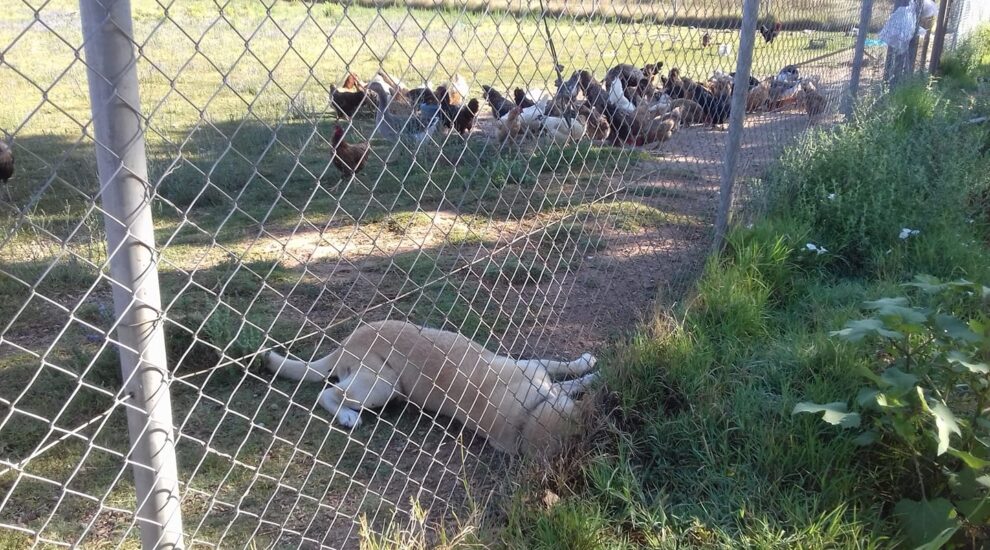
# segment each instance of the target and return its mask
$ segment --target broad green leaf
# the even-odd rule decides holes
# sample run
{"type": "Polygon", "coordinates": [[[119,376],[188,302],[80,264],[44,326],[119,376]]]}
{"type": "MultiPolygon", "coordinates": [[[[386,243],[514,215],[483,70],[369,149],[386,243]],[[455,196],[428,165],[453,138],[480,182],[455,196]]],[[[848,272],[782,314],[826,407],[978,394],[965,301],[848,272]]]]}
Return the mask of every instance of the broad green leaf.
{"type": "Polygon", "coordinates": [[[894,512],[901,524],[902,529],[909,543],[916,548],[936,549],[944,545],[960,526],[956,511],[952,504],[946,499],[940,498],[928,501],[916,501],[905,499],[898,502],[895,506],[894,512]]]}
{"type": "Polygon", "coordinates": [[[941,314],[935,317],[935,326],[946,335],[955,340],[971,343],[976,343],[980,341],[981,337],[972,331],[967,324],[955,317],[941,314]]]}
{"type": "Polygon", "coordinates": [[[895,298],[885,298],[878,300],[864,302],[864,306],[868,309],[876,311],[879,316],[890,318],[897,318],[908,324],[921,324],[925,322],[927,318],[925,314],[920,310],[916,308],[910,307],[907,298],[901,297],[895,298]]]}
{"type": "Polygon", "coordinates": [[[973,361],[970,357],[960,351],[954,350],[948,354],[947,358],[950,363],[959,365],[967,369],[974,374],[985,374],[990,373],[990,368],[987,364],[973,361]]]}
{"type": "Polygon", "coordinates": [[[953,413],[941,400],[932,399],[929,405],[931,413],[934,415],[938,432],[938,455],[942,455],[948,450],[950,441],[951,433],[961,437],[961,430],[953,413]]]}
{"type": "Polygon", "coordinates": [[[890,420],[895,432],[900,437],[905,441],[909,443],[915,440],[917,434],[914,425],[906,419],[899,416],[895,416],[890,420]]]}
{"type": "Polygon", "coordinates": [[[898,396],[883,392],[873,388],[863,388],[858,392],[856,401],[859,406],[864,408],[879,409],[896,409],[905,407],[908,404],[898,396]]]}
{"type": "Polygon", "coordinates": [[[949,448],[948,453],[962,460],[968,467],[978,471],[990,466],[990,461],[985,460],[974,455],[968,452],[952,448],[949,448]]]}
{"type": "Polygon", "coordinates": [[[865,407],[875,408],[879,405],[878,400],[878,396],[880,395],[880,391],[874,388],[861,388],[858,393],[856,399],[857,404],[861,407],[867,408],[865,407]]]}
{"type": "Polygon", "coordinates": [[[874,431],[870,430],[861,433],[853,440],[856,445],[863,446],[867,446],[873,443],[878,440],[878,434],[874,431]]]}
{"type": "Polygon", "coordinates": [[[948,474],[949,486],[954,495],[966,499],[979,498],[987,494],[988,489],[990,489],[990,475],[978,475],[978,472],[970,468],[964,468],[957,472],[948,474]]]}
{"type": "Polygon", "coordinates": [[[881,382],[901,396],[914,388],[918,380],[917,377],[909,373],[906,373],[895,367],[890,367],[883,372],[880,377],[881,382]]]}
{"type": "Polygon", "coordinates": [[[919,401],[921,408],[924,412],[935,415],[934,414],[931,408],[930,408],[926,398],[924,389],[917,385],[914,389],[919,401]]]}
{"type": "Polygon", "coordinates": [[[944,284],[937,277],[926,275],[917,275],[915,278],[915,282],[906,283],[902,286],[915,287],[927,293],[935,293],[940,292],[948,286],[944,284]]]}
{"type": "Polygon", "coordinates": [[[840,426],[844,428],[852,428],[859,427],[861,419],[858,413],[848,413],[846,404],[841,402],[835,402],[823,405],[809,402],[803,402],[797,404],[791,414],[808,413],[823,413],[823,419],[830,424],[840,426]]]}
{"type": "Polygon", "coordinates": [[[889,330],[883,322],[877,319],[863,319],[848,322],[843,329],[836,331],[832,331],[828,334],[833,337],[838,337],[844,340],[855,343],[861,341],[868,336],[875,335],[889,339],[903,339],[904,335],[897,331],[889,330]]]}
{"type": "Polygon", "coordinates": [[[975,524],[986,523],[990,518],[990,498],[985,497],[983,498],[974,498],[955,502],[958,512],[965,516],[967,520],[975,524]]]}

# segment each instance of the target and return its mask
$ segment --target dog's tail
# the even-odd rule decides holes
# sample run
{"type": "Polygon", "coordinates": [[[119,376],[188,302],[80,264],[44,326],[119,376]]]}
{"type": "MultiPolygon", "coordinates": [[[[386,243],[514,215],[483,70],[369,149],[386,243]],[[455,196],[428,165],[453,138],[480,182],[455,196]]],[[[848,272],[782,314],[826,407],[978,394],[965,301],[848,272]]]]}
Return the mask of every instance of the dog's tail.
{"type": "Polygon", "coordinates": [[[322,358],[309,362],[290,359],[273,351],[267,354],[264,361],[266,369],[274,373],[279,377],[299,381],[311,381],[316,382],[325,380],[332,372],[338,361],[339,349],[322,358]]]}

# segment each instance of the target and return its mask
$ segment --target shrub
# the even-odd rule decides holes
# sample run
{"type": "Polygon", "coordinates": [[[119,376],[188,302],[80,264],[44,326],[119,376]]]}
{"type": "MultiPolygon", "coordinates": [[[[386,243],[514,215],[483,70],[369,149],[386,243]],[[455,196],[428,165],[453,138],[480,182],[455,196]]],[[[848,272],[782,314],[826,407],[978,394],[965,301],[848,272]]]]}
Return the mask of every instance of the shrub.
{"type": "Polygon", "coordinates": [[[914,285],[930,297],[927,304],[901,296],[865,302],[870,317],[851,321],[832,335],[862,348],[865,356],[876,358],[877,368],[863,371],[865,385],[854,398],[852,412],[844,400],[825,404],[803,402],[792,412],[820,414],[827,423],[859,431],[854,441],[861,446],[876,445],[884,447],[884,454],[907,456],[914,463],[917,485],[910,486],[894,510],[910,543],[938,548],[953,538],[964,525],[976,527],[990,519],[990,411],[990,383],[987,378],[990,353],[990,318],[983,307],[990,298],[990,288],[966,281],[944,283],[932,278],[919,278],[914,285]]]}
{"type": "Polygon", "coordinates": [[[905,228],[917,230],[926,238],[956,240],[976,213],[967,209],[972,195],[987,186],[986,160],[980,153],[981,135],[963,122],[949,103],[917,83],[900,89],[871,111],[830,133],[818,132],[785,153],[780,169],[773,175],[770,194],[771,210],[775,215],[808,224],[808,238],[828,249],[833,258],[843,260],[842,267],[855,275],[865,273],[876,267],[876,251],[886,254],[905,244],[900,232],[905,228]]]}

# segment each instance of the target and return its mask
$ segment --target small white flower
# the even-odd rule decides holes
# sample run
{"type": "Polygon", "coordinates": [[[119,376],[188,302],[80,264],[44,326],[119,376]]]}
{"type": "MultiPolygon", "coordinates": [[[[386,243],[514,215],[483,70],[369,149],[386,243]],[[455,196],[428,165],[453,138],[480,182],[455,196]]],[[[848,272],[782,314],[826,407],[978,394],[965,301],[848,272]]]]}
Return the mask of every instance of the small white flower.
{"type": "Polygon", "coordinates": [[[826,248],[816,245],[812,243],[807,243],[805,246],[808,251],[814,252],[819,255],[823,254],[828,252],[826,248]]]}
{"type": "Polygon", "coordinates": [[[904,240],[908,239],[910,237],[920,234],[920,230],[913,229],[907,228],[902,228],[899,235],[899,239],[904,240]]]}
{"type": "Polygon", "coordinates": [[[749,223],[745,226],[747,230],[748,229],[752,229],[754,226],[754,224],[753,223],[749,223]]]}
{"type": "Polygon", "coordinates": [[[835,200],[836,196],[836,194],[835,193],[831,193],[827,195],[827,199],[830,200],[835,200]]]}

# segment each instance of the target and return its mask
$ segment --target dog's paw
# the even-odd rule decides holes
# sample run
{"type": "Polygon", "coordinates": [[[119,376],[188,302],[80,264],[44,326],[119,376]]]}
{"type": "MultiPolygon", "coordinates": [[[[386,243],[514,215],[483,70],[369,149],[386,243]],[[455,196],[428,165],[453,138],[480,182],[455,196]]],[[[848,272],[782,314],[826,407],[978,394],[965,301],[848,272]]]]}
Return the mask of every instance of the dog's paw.
{"type": "Polygon", "coordinates": [[[337,412],[336,417],[337,422],[343,426],[352,429],[360,425],[361,422],[360,417],[360,412],[341,407],[337,412]]]}
{"type": "Polygon", "coordinates": [[[596,357],[590,353],[587,352],[581,355],[580,360],[587,364],[589,370],[595,368],[597,361],[596,357]]]}

